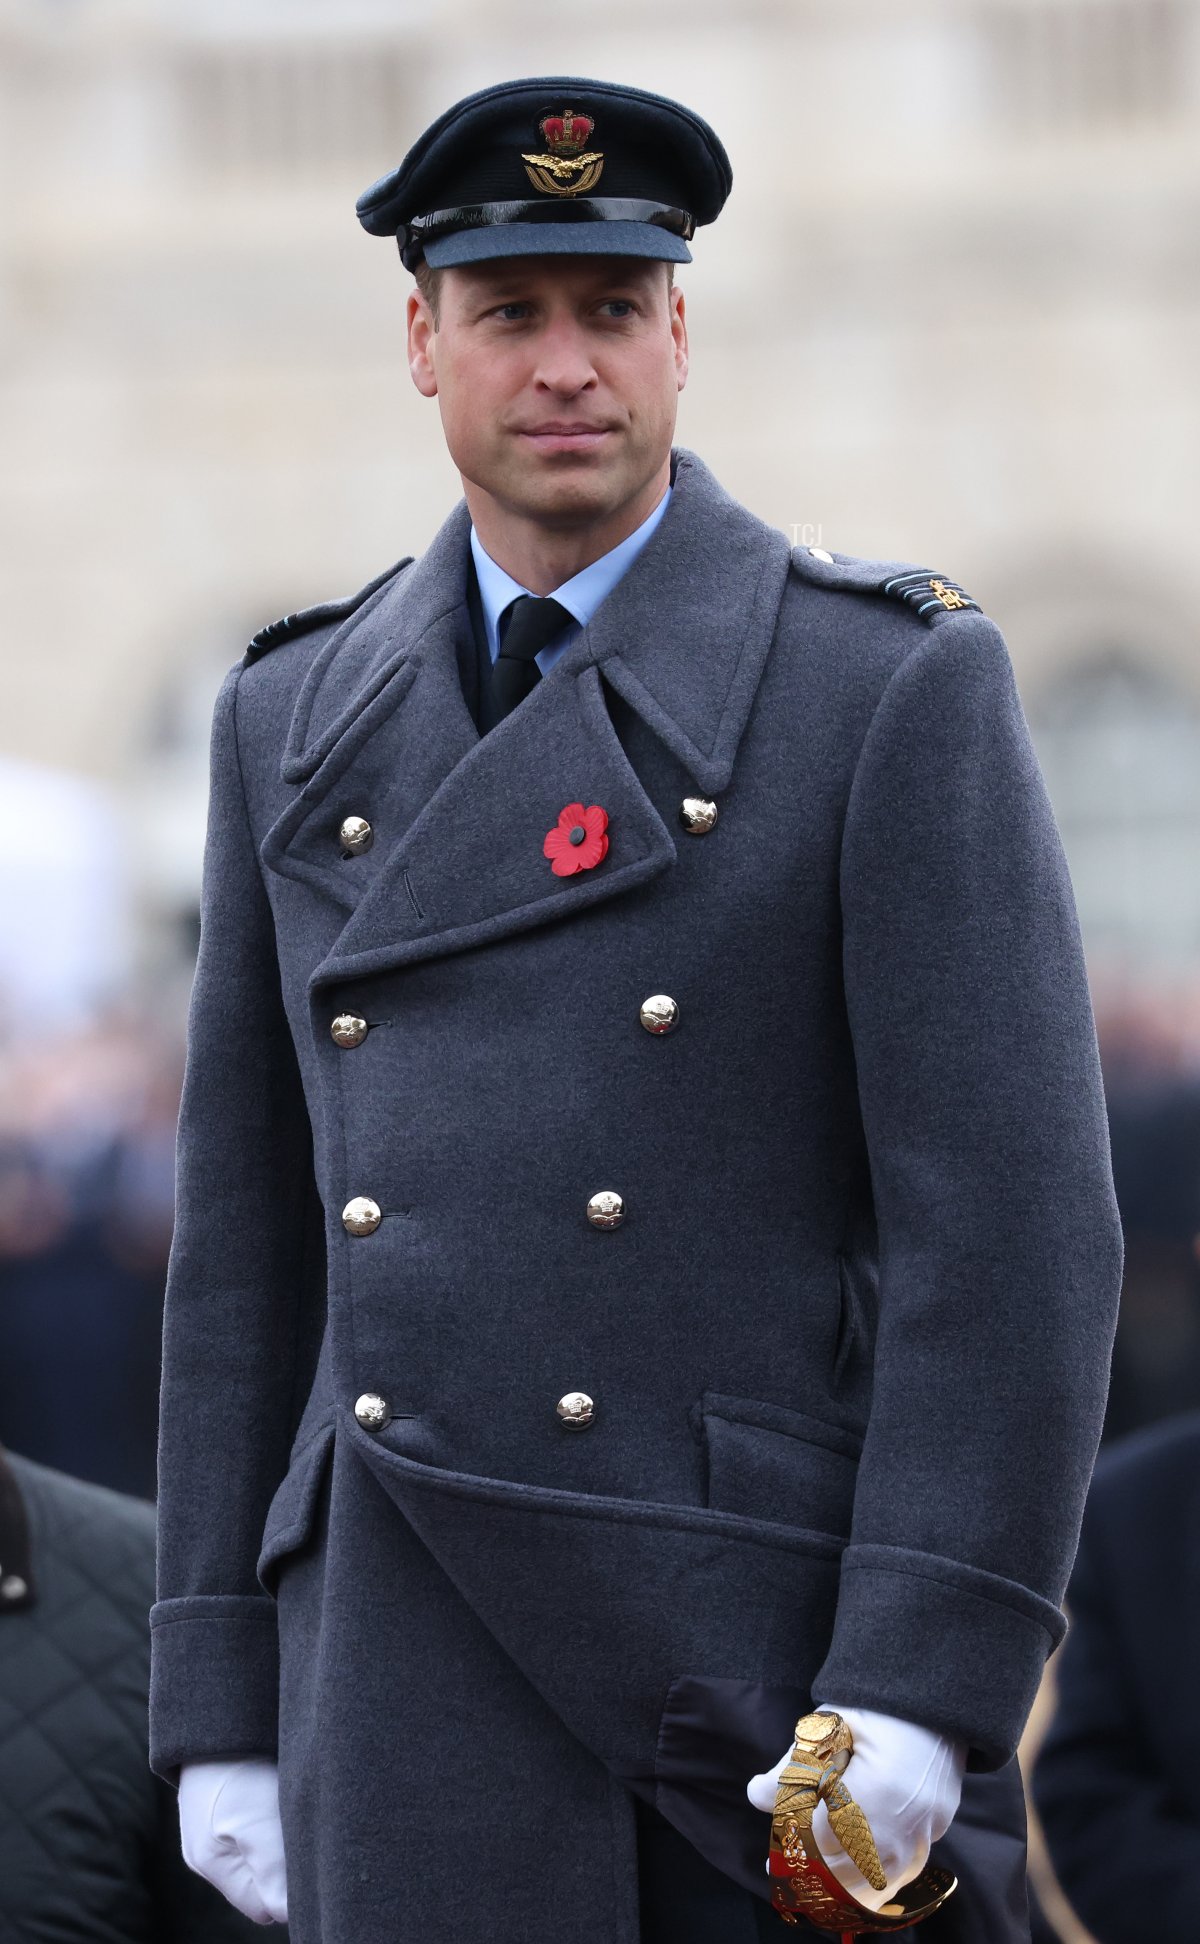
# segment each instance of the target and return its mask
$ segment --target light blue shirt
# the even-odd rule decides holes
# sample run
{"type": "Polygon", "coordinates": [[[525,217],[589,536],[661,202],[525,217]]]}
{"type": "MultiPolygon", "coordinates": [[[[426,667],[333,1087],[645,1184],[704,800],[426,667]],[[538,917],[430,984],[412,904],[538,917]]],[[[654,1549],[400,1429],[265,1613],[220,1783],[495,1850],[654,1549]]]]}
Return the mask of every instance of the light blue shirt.
{"type": "MultiPolygon", "coordinates": [[[[575,618],[575,624],[565,625],[536,655],[537,666],[543,677],[579,633],[646,544],[665,513],[673,490],[669,484],[662,498],[643,523],[615,547],[550,592],[575,618]]],[[[470,539],[485,620],[489,653],[494,664],[499,648],[498,623],[503,610],[514,598],[534,592],[518,583],[486,553],[472,523],[470,539]]]]}

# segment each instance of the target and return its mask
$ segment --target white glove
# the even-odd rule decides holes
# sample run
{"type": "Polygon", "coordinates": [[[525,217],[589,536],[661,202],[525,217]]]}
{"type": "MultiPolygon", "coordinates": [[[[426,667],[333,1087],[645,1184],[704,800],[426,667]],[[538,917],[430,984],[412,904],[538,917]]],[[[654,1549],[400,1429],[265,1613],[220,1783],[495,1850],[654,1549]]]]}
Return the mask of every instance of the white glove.
{"type": "Polygon", "coordinates": [[[278,1774],[276,1764],[263,1758],[185,1763],[180,1772],[178,1793],[182,1852],[186,1865],[212,1883],[230,1903],[254,1922],[262,1925],[287,1922],[285,1857],[278,1802],[278,1774]]]}
{"type": "MultiPolygon", "coordinates": [[[[813,1817],[813,1836],[833,1876],[863,1905],[876,1911],[924,1868],[931,1846],[948,1828],[959,1805],[968,1745],[947,1739],[925,1728],[878,1712],[820,1703],[822,1710],[840,1713],[853,1734],[854,1751],[845,1773],[846,1786],[868,1820],[887,1881],[884,1891],[874,1891],[841,1846],[831,1828],[824,1803],[819,1803],[813,1817]]],[[[747,1786],[747,1797],[756,1808],[772,1813],[780,1774],[791,1758],[791,1747],[771,1771],[753,1776],[747,1786]]]]}

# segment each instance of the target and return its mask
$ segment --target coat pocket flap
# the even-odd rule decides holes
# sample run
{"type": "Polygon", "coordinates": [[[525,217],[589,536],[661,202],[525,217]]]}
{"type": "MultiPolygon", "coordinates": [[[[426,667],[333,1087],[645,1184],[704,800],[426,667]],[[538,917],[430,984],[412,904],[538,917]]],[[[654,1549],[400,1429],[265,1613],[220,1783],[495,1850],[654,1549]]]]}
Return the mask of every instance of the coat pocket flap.
{"type": "Polygon", "coordinates": [[[850,1529],[861,1435],[851,1427],[822,1420],[783,1406],[708,1391],[703,1394],[696,1414],[708,1461],[707,1506],[845,1538],[850,1529]]]}
{"type": "Polygon", "coordinates": [[[699,1401],[699,1414],[705,1418],[716,1416],[729,1421],[753,1425],[817,1445],[856,1459],[861,1452],[863,1436],[861,1431],[849,1425],[815,1417],[799,1410],[774,1403],[730,1395],[709,1390],[703,1393],[699,1401]]]}
{"type": "Polygon", "coordinates": [[[312,1530],[317,1498],[334,1440],[335,1422],[331,1417],[293,1455],[286,1474],[278,1486],[267,1511],[256,1574],[265,1591],[274,1598],[281,1560],[303,1544],[312,1530]]]}

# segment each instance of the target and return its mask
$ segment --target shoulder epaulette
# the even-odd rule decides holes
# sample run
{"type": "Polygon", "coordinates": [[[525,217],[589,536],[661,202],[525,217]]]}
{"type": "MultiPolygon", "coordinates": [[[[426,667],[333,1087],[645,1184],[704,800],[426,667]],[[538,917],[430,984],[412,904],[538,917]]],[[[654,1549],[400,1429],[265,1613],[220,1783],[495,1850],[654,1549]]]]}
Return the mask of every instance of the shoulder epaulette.
{"type": "Polygon", "coordinates": [[[413,561],[414,556],[406,556],[370,581],[354,594],[339,600],[317,604],[275,620],[256,633],[245,651],[244,661],[248,664],[279,644],[327,623],[339,621],[349,616],[383,585],[413,561]]]}
{"type": "Polygon", "coordinates": [[[822,586],[883,595],[906,603],[931,626],[962,610],[981,611],[980,606],[956,581],[929,569],[904,562],[878,560],[833,553],[821,548],[798,546],[792,549],[792,563],[802,577],[822,586]]]}

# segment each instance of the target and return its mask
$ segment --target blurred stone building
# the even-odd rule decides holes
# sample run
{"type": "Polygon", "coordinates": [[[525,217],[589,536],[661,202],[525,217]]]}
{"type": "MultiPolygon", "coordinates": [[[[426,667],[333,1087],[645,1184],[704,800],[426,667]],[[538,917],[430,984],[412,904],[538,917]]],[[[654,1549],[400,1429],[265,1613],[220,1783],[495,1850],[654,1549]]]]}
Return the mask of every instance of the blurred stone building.
{"type": "Polygon", "coordinates": [[[0,0],[0,583],[5,679],[0,754],[83,772],[116,792],[144,919],[186,911],[195,898],[208,714],[215,685],[256,627],[288,608],[351,590],[403,553],[421,550],[460,491],[432,405],[411,388],[403,358],[405,276],[393,248],[359,230],[353,200],[454,97],[498,78],[580,70],[677,94],[711,119],[730,151],[736,183],[726,211],[678,276],[690,308],[693,363],[677,432],[762,517],[828,548],[921,560],[962,580],[1005,629],[1066,838],[1097,983],[1136,976],[1174,991],[1177,1017],[1200,964],[1200,660],[1191,574],[1200,497],[1200,251],[1200,4],[1191,0],[748,0],[735,17],[709,0],[611,1],[601,17],[502,0],[203,0],[0,0]]]}

